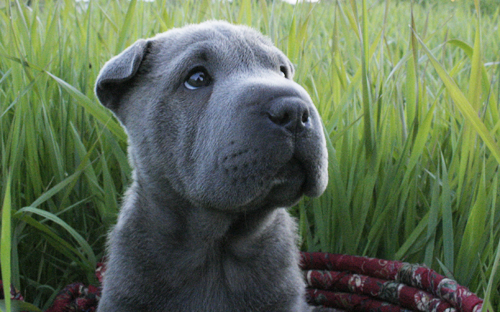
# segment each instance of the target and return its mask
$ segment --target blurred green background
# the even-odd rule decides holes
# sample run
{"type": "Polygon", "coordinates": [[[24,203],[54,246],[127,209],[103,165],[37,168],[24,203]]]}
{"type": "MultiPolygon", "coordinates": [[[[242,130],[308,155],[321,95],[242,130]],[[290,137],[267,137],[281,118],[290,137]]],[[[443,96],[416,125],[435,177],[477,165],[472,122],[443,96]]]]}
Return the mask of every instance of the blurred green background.
{"type": "Polygon", "coordinates": [[[171,28],[212,19],[220,19],[252,26],[271,38],[289,57],[296,67],[295,80],[306,88],[323,118],[328,139],[330,180],[327,192],[317,200],[306,199],[289,211],[298,218],[302,250],[353,254],[422,263],[468,287],[496,307],[499,303],[500,213],[498,176],[500,123],[499,113],[500,57],[499,0],[483,0],[479,11],[474,1],[411,1],[342,0],[292,5],[279,1],[99,1],[22,1],[0,2],[0,190],[2,210],[1,264],[3,280],[12,282],[25,295],[26,301],[46,309],[59,290],[72,282],[95,283],[94,266],[104,255],[106,234],[115,220],[121,197],[131,178],[126,153],[126,135],[111,114],[99,105],[93,93],[95,79],[103,63],[139,38],[150,37],[171,28]]]}

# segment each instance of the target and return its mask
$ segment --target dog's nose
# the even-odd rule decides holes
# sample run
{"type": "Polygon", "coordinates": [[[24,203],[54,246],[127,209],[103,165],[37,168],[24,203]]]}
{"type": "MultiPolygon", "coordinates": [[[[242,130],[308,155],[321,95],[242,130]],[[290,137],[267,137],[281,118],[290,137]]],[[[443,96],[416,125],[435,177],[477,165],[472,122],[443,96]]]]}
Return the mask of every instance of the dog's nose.
{"type": "Polygon", "coordinates": [[[310,114],[308,106],[300,99],[294,98],[282,98],[275,102],[270,108],[268,112],[268,118],[275,124],[288,130],[292,132],[300,131],[308,127],[310,123],[310,114]]]}

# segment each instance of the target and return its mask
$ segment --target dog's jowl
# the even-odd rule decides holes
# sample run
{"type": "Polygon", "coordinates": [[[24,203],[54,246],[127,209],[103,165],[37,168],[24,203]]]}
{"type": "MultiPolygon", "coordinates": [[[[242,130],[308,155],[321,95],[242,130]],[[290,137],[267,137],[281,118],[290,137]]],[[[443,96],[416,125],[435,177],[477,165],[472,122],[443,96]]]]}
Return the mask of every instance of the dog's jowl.
{"type": "Polygon", "coordinates": [[[327,183],[327,153],[321,120],[307,92],[292,80],[294,69],[290,61],[265,37],[251,28],[220,22],[208,22],[168,31],[148,40],[139,40],[105,64],[97,80],[95,91],[100,102],[114,113],[128,133],[130,161],[134,169],[132,183],[124,198],[119,218],[109,237],[107,269],[98,311],[309,311],[304,296],[304,283],[298,264],[297,236],[295,222],[285,209],[295,204],[303,195],[317,197],[323,192],[327,183]]]}

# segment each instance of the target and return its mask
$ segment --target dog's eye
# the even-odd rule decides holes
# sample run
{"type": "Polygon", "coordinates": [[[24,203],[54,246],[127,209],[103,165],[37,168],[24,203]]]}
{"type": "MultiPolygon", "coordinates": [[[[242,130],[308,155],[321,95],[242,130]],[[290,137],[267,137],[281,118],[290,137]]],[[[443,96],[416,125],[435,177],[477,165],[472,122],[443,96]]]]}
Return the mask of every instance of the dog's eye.
{"type": "Polygon", "coordinates": [[[204,87],[209,85],[211,81],[211,78],[207,72],[206,69],[201,67],[202,68],[196,68],[191,71],[188,75],[186,80],[185,80],[184,84],[187,89],[194,90],[199,88],[204,87]]]}
{"type": "Polygon", "coordinates": [[[282,65],[281,67],[280,65],[280,72],[283,77],[288,78],[287,75],[287,71],[286,67],[282,65]]]}

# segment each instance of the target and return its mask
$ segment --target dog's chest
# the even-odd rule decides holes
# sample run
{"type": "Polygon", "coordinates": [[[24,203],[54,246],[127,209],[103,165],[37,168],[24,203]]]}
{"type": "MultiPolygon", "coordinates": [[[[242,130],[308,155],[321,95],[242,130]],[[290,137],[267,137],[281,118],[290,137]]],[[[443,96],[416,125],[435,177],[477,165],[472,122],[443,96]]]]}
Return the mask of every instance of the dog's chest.
{"type": "MultiPolygon", "coordinates": [[[[154,267],[142,267],[142,280],[155,281],[153,285],[143,285],[156,290],[152,295],[151,301],[156,302],[163,307],[168,307],[167,311],[234,311],[235,307],[248,307],[250,311],[266,311],[263,305],[281,298],[282,302],[290,290],[285,287],[276,287],[277,281],[293,277],[289,270],[291,257],[289,251],[284,252],[285,247],[274,244],[263,244],[261,240],[254,245],[249,243],[243,246],[227,242],[222,243],[192,244],[188,243],[180,248],[169,248],[160,252],[163,256],[155,259],[154,267]],[[208,301],[211,306],[206,307],[208,301]]],[[[297,281],[292,281],[289,286],[295,289],[297,281]]],[[[248,311],[244,309],[237,311],[248,311]]]]}
{"type": "MultiPolygon", "coordinates": [[[[167,306],[169,311],[233,311],[237,306],[243,311],[265,311],[264,305],[283,295],[277,293],[284,289],[274,288],[272,281],[277,277],[264,270],[255,270],[259,265],[255,263],[240,263],[233,259],[212,259],[203,265],[188,271],[171,272],[173,279],[169,279],[161,285],[155,286],[163,291],[162,306],[167,306]],[[207,302],[210,302],[210,306],[206,306],[207,302]]],[[[275,271],[279,276],[281,270],[275,271]]]]}

